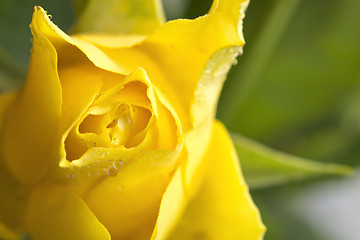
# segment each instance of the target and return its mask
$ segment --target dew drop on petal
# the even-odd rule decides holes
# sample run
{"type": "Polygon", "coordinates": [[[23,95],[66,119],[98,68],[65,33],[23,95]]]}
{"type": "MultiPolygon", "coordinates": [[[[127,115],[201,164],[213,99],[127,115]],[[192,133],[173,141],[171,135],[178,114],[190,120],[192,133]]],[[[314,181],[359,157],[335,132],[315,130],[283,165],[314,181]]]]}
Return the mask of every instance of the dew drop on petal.
{"type": "Polygon", "coordinates": [[[105,151],[104,153],[103,151],[102,158],[106,158],[108,156],[109,152],[107,151],[105,151]]]}
{"type": "Polygon", "coordinates": [[[122,130],[125,130],[126,126],[126,123],[124,119],[123,118],[119,118],[117,123],[119,128],[122,130]]]}
{"type": "Polygon", "coordinates": [[[221,65],[215,70],[213,74],[215,78],[216,77],[220,77],[223,76],[227,73],[229,69],[229,65],[227,64],[223,64],[221,65]]]}
{"type": "Polygon", "coordinates": [[[117,145],[121,144],[120,143],[120,142],[119,138],[113,138],[112,140],[112,144],[117,145]]]}
{"type": "Polygon", "coordinates": [[[112,177],[116,176],[119,171],[120,170],[113,168],[115,167],[110,167],[112,168],[108,168],[107,171],[107,175],[112,177]]]}
{"type": "Polygon", "coordinates": [[[113,163],[113,167],[114,169],[118,169],[124,167],[124,161],[122,160],[117,160],[119,161],[114,161],[113,163]]]}

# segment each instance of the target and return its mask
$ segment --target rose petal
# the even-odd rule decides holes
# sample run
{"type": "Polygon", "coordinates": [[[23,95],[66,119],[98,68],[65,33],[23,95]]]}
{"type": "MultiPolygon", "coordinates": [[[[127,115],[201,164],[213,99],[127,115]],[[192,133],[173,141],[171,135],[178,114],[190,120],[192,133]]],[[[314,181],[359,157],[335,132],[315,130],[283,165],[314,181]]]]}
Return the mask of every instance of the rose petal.
{"type": "Polygon", "coordinates": [[[36,11],[31,26],[33,37],[33,43],[31,63],[26,83],[23,88],[19,93],[5,120],[3,139],[4,159],[8,167],[15,177],[25,185],[32,184],[39,180],[46,171],[48,159],[48,154],[57,135],[61,117],[61,88],[57,72],[57,54],[54,48],[47,38],[39,31],[39,27],[36,21],[36,11]]]}
{"type": "Polygon", "coordinates": [[[159,150],[149,153],[140,159],[127,166],[120,172],[116,176],[107,178],[92,189],[84,199],[88,205],[109,231],[113,239],[135,239],[143,239],[139,236],[146,236],[144,239],[149,238],[155,224],[158,210],[162,195],[177,165],[180,149],[173,151],[163,150],[159,150]]]}
{"type": "Polygon", "coordinates": [[[150,33],[164,23],[165,19],[160,0],[120,0],[107,0],[106,4],[100,0],[90,0],[87,4],[81,15],[78,19],[74,29],[76,32],[80,32],[110,33],[116,33],[129,34],[133,33],[140,34],[146,34],[150,33]]]}
{"type": "MultiPolygon", "coordinates": [[[[174,178],[163,198],[157,228],[158,233],[157,239],[228,239],[239,239],[256,240],[261,239],[265,229],[261,221],[259,213],[251,199],[248,189],[241,174],[237,157],[230,138],[222,123],[215,121],[210,144],[204,158],[203,165],[205,175],[201,187],[194,197],[186,204],[180,204],[185,211],[172,232],[171,230],[174,226],[166,223],[173,222],[174,215],[169,214],[167,210],[173,211],[178,208],[174,203],[174,199],[186,199],[186,194],[181,186],[181,178],[179,174],[174,178]]],[[[179,218],[178,212],[176,217],[179,218]]]]}
{"type": "Polygon", "coordinates": [[[27,230],[32,239],[43,240],[63,240],[65,239],[70,240],[89,239],[87,240],[111,239],[110,235],[106,229],[97,219],[82,200],[75,195],[64,190],[53,187],[38,187],[32,194],[26,214],[25,221],[27,230]]]}

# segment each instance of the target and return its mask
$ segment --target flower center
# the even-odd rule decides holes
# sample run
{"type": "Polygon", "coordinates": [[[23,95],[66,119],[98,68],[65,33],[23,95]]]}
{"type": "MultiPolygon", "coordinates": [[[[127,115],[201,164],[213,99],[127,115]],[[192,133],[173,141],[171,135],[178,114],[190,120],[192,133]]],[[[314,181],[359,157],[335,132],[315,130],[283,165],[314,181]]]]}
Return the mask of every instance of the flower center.
{"type": "Polygon", "coordinates": [[[78,132],[75,127],[71,130],[65,141],[66,157],[70,161],[78,159],[90,149],[97,148],[116,148],[120,147],[131,148],[140,144],[145,137],[147,131],[147,127],[152,114],[149,109],[135,105],[122,103],[117,103],[110,102],[110,105],[98,106],[98,107],[103,109],[103,111],[95,112],[90,111],[78,126],[78,132]]]}
{"type": "Polygon", "coordinates": [[[112,144],[116,146],[119,145],[125,145],[130,140],[132,131],[132,125],[133,125],[131,117],[129,111],[129,107],[126,105],[121,105],[118,109],[117,113],[115,114],[115,118],[107,127],[107,133],[112,144]]]}

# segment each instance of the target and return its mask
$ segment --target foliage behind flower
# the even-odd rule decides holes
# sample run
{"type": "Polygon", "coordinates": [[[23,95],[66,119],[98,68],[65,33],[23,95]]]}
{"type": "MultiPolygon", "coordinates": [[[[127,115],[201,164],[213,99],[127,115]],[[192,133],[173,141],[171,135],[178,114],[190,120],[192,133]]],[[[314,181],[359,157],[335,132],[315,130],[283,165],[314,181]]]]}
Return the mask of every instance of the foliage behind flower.
{"type": "Polygon", "coordinates": [[[132,1],[112,1],[106,6],[119,7],[120,23],[123,27],[116,33],[107,31],[107,27],[99,28],[96,21],[86,20],[89,13],[96,9],[96,1],[92,1],[76,29],[80,32],[70,37],[54,25],[41,7],[35,7],[31,28],[33,36],[33,47],[30,67],[25,85],[19,92],[2,96],[3,125],[2,130],[1,195],[5,196],[0,202],[2,223],[15,232],[27,231],[33,239],[111,239],[157,239],[260,239],[264,230],[259,215],[249,196],[247,188],[242,178],[231,141],[224,127],[214,119],[217,100],[224,80],[229,69],[244,43],[241,30],[243,14],[248,1],[224,1],[214,1],[209,14],[194,20],[177,20],[163,24],[157,1],[141,7],[132,1]],[[139,11],[140,14],[128,14],[125,10],[139,11]],[[148,7],[146,16],[142,10],[144,6],[148,7]],[[140,24],[153,19],[153,24],[140,24]]]}

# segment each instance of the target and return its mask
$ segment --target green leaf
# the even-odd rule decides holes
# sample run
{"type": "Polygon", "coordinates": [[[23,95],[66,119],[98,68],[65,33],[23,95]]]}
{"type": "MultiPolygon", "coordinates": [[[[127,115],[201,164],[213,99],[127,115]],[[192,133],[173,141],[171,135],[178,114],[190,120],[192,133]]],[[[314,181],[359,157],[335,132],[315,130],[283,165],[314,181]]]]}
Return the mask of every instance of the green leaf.
{"type": "Polygon", "coordinates": [[[86,7],[89,2],[89,0],[73,0],[73,3],[76,15],[81,15],[81,14],[86,7]]]}
{"type": "Polygon", "coordinates": [[[20,85],[25,77],[25,70],[9,56],[0,47],[0,93],[17,89],[20,85]]]}
{"type": "MultiPolygon", "coordinates": [[[[348,0],[339,1],[331,0],[300,1],[290,18],[284,20],[281,24],[285,24],[283,31],[277,31],[279,26],[275,24],[270,24],[274,18],[274,12],[279,9],[280,0],[271,0],[267,1],[251,1],[244,22],[244,34],[247,42],[244,48],[244,54],[239,59],[239,63],[231,73],[225,85],[222,98],[219,105],[219,118],[224,121],[229,129],[247,136],[277,147],[289,150],[289,138],[293,144],[298,136],[303,136],[304,143],[308,138],[308,133],[315,132],[322,126],[335,118],[341,110],[341,104],[359,83],[360,51],[360,23],[358,14],[360,7],[360,1],[348,0]],[[266,32],[273,34],[280,34],[270,49],[266,49],[265,45],[270,45],[266,40],[274,40],[275,36],[264,40],[262,38],[266,32]],[[235,114],[230,118],[224,111],[231,111],[235,114]],[[232,90],[240,86],[245,88],[239,92],[232,90]],[[267,50],[262,53],[258,48],[267,50]],[[254,80],[247,79],[254,75],[254,80]]],[[[330,123],[332,127],[341,128],[336,120],[330,123]]]]}
{"type": "Polygon", "coordinates": [[[160,0],[107,0],[105,4],[103,0],[90,0],[84,3],[84,1],[77,1],[75,5],[85,6],[73,29],[75,33],[94,33],[98,32],[105,33],[132,34],[148,34],[165,22],[165,18],[160,0]]]}
{"type": "Polygon", "coordinates": [[[232,134],[232,138],[239,158],[241,163],[243,173],[247,182],[251,188],[261,188],[286,183],[294,181],[303,180],[319,176],[334,175],[350,175],[353,171],[351,167],[334,164],[327,164],[308,160],[271,149],[256,142],[250,140],[238,134],[232,134]]]}
{"type": "Polygon", "coordinates": [[[0,3],[0,93],[14,90],[19,88],[25,78],[28,63],[30,58],[31,40],[31,35],[29,26],[33,10],[35,5],[39,5],[45,8],[62,29],[67,29],[71,24],[73,20],[71,4],[70,0],[57,1],[55,0],[1,0],[0,3]]]}

